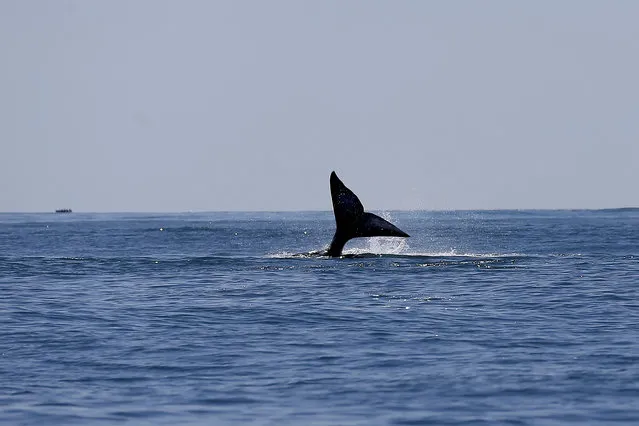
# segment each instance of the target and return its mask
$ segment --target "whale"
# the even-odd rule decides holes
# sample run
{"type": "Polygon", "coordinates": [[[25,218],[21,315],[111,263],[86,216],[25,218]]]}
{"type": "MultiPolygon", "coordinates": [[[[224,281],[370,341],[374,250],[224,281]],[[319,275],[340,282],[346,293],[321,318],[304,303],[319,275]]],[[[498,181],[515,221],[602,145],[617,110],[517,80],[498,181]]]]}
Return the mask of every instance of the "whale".
{"type": "Polygon", "coordinates": [[[345,244],[350,240],[354,238],[367,237],[409,237],[409,235],[388,221],[372,213],[364,211],[363,205],[355,193],[348,188],[339,178],[333,170],[330,176],[330,187],[336,226],[335,234],[329,247],[323,254],[330,257],[340,257],[345,244]]]}

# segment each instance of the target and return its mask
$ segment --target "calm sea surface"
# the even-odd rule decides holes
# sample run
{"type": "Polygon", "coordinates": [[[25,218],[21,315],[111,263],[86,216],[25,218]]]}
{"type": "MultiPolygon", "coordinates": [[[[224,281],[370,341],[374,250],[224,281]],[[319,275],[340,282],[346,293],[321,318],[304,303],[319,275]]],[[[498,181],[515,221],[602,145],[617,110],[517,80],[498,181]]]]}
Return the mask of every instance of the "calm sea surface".
{"type": "Polygon", "coordinates": [[[633,209],[591,211],[395,212],[383,214],[413,237],[409,239],[360,239],[346,245],[347,258],[335,259],[298,255],[327,246],[335,224],[331,212],[142,214],[0,214],[0,423],[25,425],[176,424],[335,425],[483,425],[639,424],[639,210],[633,209]]]}

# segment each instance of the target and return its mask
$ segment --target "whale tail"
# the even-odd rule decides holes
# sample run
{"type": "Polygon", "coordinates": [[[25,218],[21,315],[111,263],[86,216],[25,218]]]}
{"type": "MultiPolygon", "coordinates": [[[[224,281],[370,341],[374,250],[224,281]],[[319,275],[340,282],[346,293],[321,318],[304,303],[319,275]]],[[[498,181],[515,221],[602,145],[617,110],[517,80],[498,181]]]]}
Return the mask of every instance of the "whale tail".
{"type": "Polygon", "coordinates": [[[348,188],[342,182],[333,170],[330,177],[330,183],[331,193],[336,224],[336,231],[327,253],[328,256],[336,257],[340,256],[343,248],[347,241],[353,238],[382,236],[391,237],[409,237],[409,235],[402,231],[394,225],[382,218],[376,215],[365,211],[362,204],[357,196],[348,188]]]}

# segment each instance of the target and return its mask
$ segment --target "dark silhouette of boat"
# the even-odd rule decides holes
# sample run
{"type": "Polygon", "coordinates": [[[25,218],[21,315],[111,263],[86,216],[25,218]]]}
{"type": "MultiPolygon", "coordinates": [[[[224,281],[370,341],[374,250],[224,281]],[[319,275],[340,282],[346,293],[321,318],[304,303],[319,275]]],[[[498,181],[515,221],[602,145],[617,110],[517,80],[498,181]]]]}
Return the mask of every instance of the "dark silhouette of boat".
{"type": "Polygon", "coordinates": [[[55,210],[55,213],[72,213],[72,209],[68,208],[63,208],[65,209],[59,209],[55,210]]]}

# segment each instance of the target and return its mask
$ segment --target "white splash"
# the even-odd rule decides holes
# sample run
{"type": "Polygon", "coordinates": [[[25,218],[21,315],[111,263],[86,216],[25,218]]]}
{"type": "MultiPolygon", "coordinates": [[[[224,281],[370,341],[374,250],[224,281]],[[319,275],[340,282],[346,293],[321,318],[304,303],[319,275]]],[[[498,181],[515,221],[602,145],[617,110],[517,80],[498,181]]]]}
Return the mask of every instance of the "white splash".
{"type": "Polygon", "coordinates": [[[408,243],[406,238],[386,237],[373,237],[368,239],[368,247],[367,249],[369,253],[384,254],[401,254],[407,251],[409,247],[408,243]]]}
{"type": "MultiPolygon", "coordinates": [[[[387,254],[395,255],[400,254],[405,254],[409,248],[408,240],[406,238],[388,237],[372,237],[367,239],[367,247],[362,251],[366,253],[387,254]]],[[[379,216],[391,223],[393,223],[393,219],[390,212],[383,211],[385,212],[379,212],[379,216]]]]}

